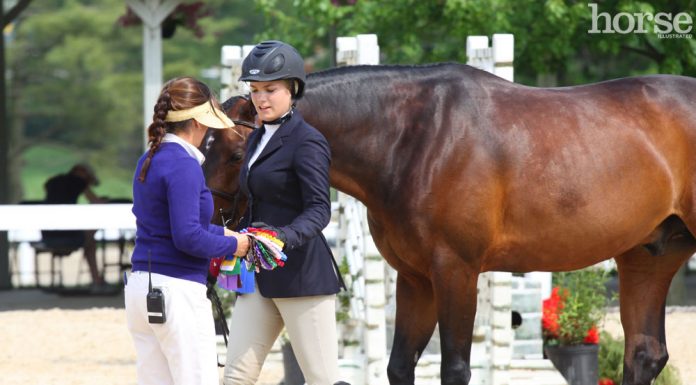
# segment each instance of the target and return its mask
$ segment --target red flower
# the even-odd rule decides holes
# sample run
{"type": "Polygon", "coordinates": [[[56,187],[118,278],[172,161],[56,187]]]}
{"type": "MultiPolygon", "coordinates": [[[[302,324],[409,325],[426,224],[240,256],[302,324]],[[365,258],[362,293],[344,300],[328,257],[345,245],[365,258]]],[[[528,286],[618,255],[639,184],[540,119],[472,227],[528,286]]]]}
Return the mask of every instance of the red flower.
{"type": "MultiPolygon", "coordinates": [[[[547,340],[558,339],[560,331],[559,316],[561,314],[564,307],[564,302],[568,295],[567,288],[565,291],[561,291],[559,287],[554,287],[550,297],[543,301],[542,314],[542,329],[543,335],[547,340]]],[[[583,341],[586,344],[599,344],[599,333],[597,327],[593,326],[587,333],[583,341]]]]}
{"type": "Polygon", "coordinates": [[[598,344],[599,342],[599,333],[596,326],[593,326],[588,332],[584,340],[583,339],[583,343],[590,344],[598,344]]]}
{"type": "Polygon", "coordinates": [[[614,380],[612,380],[608,378],[603,378],[599,380],[598,385],[615,385],[613,381],[614,380]]]}
{"type": "Polygon", "coordinates": [[[554,286],[550,297],[543,301],[542,327],[545,334],[549,337],[557,337],[561,326],[558,324],[559,314],[563,307],[563,299],[559,293],[559,288],[554,286]]]}

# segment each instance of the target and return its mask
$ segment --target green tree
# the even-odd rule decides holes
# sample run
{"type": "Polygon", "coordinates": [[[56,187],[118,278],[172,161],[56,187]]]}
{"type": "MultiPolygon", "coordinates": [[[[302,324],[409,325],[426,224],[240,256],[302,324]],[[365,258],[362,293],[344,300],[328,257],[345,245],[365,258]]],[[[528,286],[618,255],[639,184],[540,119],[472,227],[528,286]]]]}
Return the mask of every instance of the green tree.
{"type": "MultiPolygon", "coordinates": [[[[8,65],[11,75],[9,90],[11,124],[21,135],[13,144],[20,154],[33,154],[33,159],[45,159],[43,164],[26,164],[23,170],[25,186],[24,198],[37,199],[43,196],[42,181],[53,173],[66,170],[74,160],[85,160],[93,163],[104,182],[99,192],[105,195],[130,196],[130,181],[135,163],[143,150],[142,104],[142,26],[124,27],[117,22],[128,10],[123,0],[105,0],[98,2],[83,0],[47,0],[32,3],[15,25],[13,39],[8,46],[8,65]],[[39,154],[48,152],[47,146],[58,146],[52,158],[39,154]]],[[[163,41],[164,80],[185,75],[201,78],[215,89],[219,86],[219,79],[204,77],[204,70],[220,65],[220,47],[225,44],[250,44],[253,35],[264,26],[260,15],[249,15],[252,5],[242,1],[211,0],[204,3],[210,14],[198,21],[204,34],[200,38],[192,30],[179,27],[172,37],[163,41]]]]}
{"type": "MultiPolygon", "coordinates": [[[[0,180],[4,182],[0,188],[0,204],[5,204],[14,201],[19,192],[19,168],[18,164],[15,160],[16,157],[11,145],[16,135],[8,126],[6,76],[6,58],[5,47],[6,35],[11,38],[15,19],[24,11],[32,0],[23,0],[15,2],[11,8],[6,8],[5,0],[0,0],[0,30],[2,30],[2,39],[0,39],[0,180]]],[[[5,242],[6,240],[3,234],[0,242],[5,242]]],[[[0,249],[7,249],[1,245],[0,244],[0,249]]]]}
{"type": "MultiPolygon", "coordinates": [[[[81,154],[78,159],[89,160],[99,170],[101,165],[110,165],[109,171],[130,168],[140,149],[136,143],[141,143],[139,116],[141,103],[140,36],[135,30],[127,31],[114,25],[115,17],[123,9],[123,2],[116,0],[104,1],[97,4],[88,4],[74,0],[33,2],[15,28],[15,38],[8,51],[9,65],[12,74],[10,90],[12,124],[24,133],[18,145],[22,150],[37,145],[53,143],[72,148],[81,154]]],[[[47,172],[64,171],[74,159],[52,159],[56,168],[47,172]]],[[[34,198],[43,196],[41,186],[32,186],[31,193],[34,198]]],[[[110,175],[102,175],[102,179],[108,179],[110,175]]]]}
{"type": "MultiPolygon", "coordinates": [[[[543,1],[527,0],[438,0],[422,1],[414,0],[358,1],[296,0],[289,2],[274,0],[258,0],[257,5],[266,18],[269,29],[259,36],[263,38],[280,37],[297,46],[306,55],[326,55],[333,36],[349,36],[358,33],[377,33],[384,63],[414,64],[445,61],[466,61],[465,42],[468,35],[490,35],[494,33],[513,33],[515,37],[515,68],[518,81],[529,84],[536,84],[539,75],[550,74],[560,84],[576,84],[630,75],[656,72],[696,76],[696,44],[693,38],[661,39],[652,31],[653,21],[646,24],[649,34],[589,34],[588,30],[592,28],[592,12],[586,1],[554,0],[543,1]]],[[[644,1],[622,0],[608,0],[599,3],[599,11],[615,15],[620,12],[670,12],[674,15],[680,12],[693,12],[694,0],[671,1],[659,0],[644,1]]]]}

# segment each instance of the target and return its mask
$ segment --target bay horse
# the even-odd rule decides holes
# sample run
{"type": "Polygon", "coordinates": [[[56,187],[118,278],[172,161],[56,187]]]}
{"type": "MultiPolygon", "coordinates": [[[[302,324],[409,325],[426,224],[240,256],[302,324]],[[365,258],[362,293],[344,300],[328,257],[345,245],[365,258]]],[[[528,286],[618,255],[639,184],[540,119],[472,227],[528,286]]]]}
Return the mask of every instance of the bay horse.
{"type": "Polygon", "coordinates": [[[257,127],[253,110],[250,111],[246,105],[241,103],[234,103],[237,98],[226,101],[221,106],[225,112],[235,122],[235,127],[226,129],[208,129],[199,149],[205,156],[205,160],[202,166],[206,182],[213,196],[214,212],[213,223],[226,226],[232,229],[236,227],[246,207],[247,199],[241,192],[238,179],[245,153],[247,136],[257,127]]]}
{"type": "MultiPolygon", "coordinates": [[[[627,78],[574,87],[536,88],[516,84],[466,65],[448,63],[422,66],[357,66],[332,69],[308,75],[305,97],[296,104],[303,117],[326,136],[332,151],[330,177],[332,186],[359,199],[367,207],[370,230],[381,254],[398,272],[395,336],[387,371],[390,384],[414,384],[414,369],[438,322],[441,339],[441,383],[468,385],[470,378],[470,351],[477,300],[477,280],[480,272],[568,271],[585,267],[610,258],[616,259],[620,284],[620,313],[625,336],[624,385],[649,385],[668,360],[664,329],[666,295],[673,275],[696,249],[696,78],[660,75],[627,78]]],[[[247,98],[236,97],[227,103],[236,107],[230,117],[253,116],[253,107],[247,98]]]]}

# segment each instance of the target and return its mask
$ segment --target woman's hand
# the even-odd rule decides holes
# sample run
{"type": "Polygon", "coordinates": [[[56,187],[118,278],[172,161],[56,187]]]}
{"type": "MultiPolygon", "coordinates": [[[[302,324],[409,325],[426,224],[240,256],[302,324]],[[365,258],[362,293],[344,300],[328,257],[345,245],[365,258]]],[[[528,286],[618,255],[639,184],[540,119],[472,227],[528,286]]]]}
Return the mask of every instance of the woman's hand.
{"type": "Polygon", "coordinates": [[[237,240],[237,248],[234,254],[236,256],[243,256],[247,255],[250,245],[249,238],[250,237],[245,234],[234,233],[236,234],[234,235],[237,240]]]}
{"type": "Polygon", "coordinates": [[[241,234],[225,228],[224,233],[225,236],[231,236],[236,238],[237,242],[237,247],[234,253],[235,256],[245,256],[247,253],[250,245],[249,242],[249,238],[246,234],[241,234]]]}

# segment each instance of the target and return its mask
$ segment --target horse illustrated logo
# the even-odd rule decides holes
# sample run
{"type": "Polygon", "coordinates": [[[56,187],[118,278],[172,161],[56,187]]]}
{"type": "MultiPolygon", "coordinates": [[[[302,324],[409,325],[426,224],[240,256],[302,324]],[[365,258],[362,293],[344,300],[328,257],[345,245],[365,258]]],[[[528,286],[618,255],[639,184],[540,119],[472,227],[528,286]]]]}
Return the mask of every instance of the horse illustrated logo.
{"type": "Polygon", "coordinates": [[[612,34],[615,33],[623,34],[632,33],[649,33],[648,26],[652,23],[652,29],[658,38],[692,38],[693,20],[692,16],[686,12],[681,12],[674,15],[672,13],[660,12],[656,13],[638,12],[634,13],[622,12],[615,15],[611,15],[607,12],[598,12],[598,4],[594,3],[587,3],[592,12],[592,29],[588,30],[589,34],[606,33],[612,34]],[[601,18],[604,22],[604,29],[599,29],[601,18]]]}

